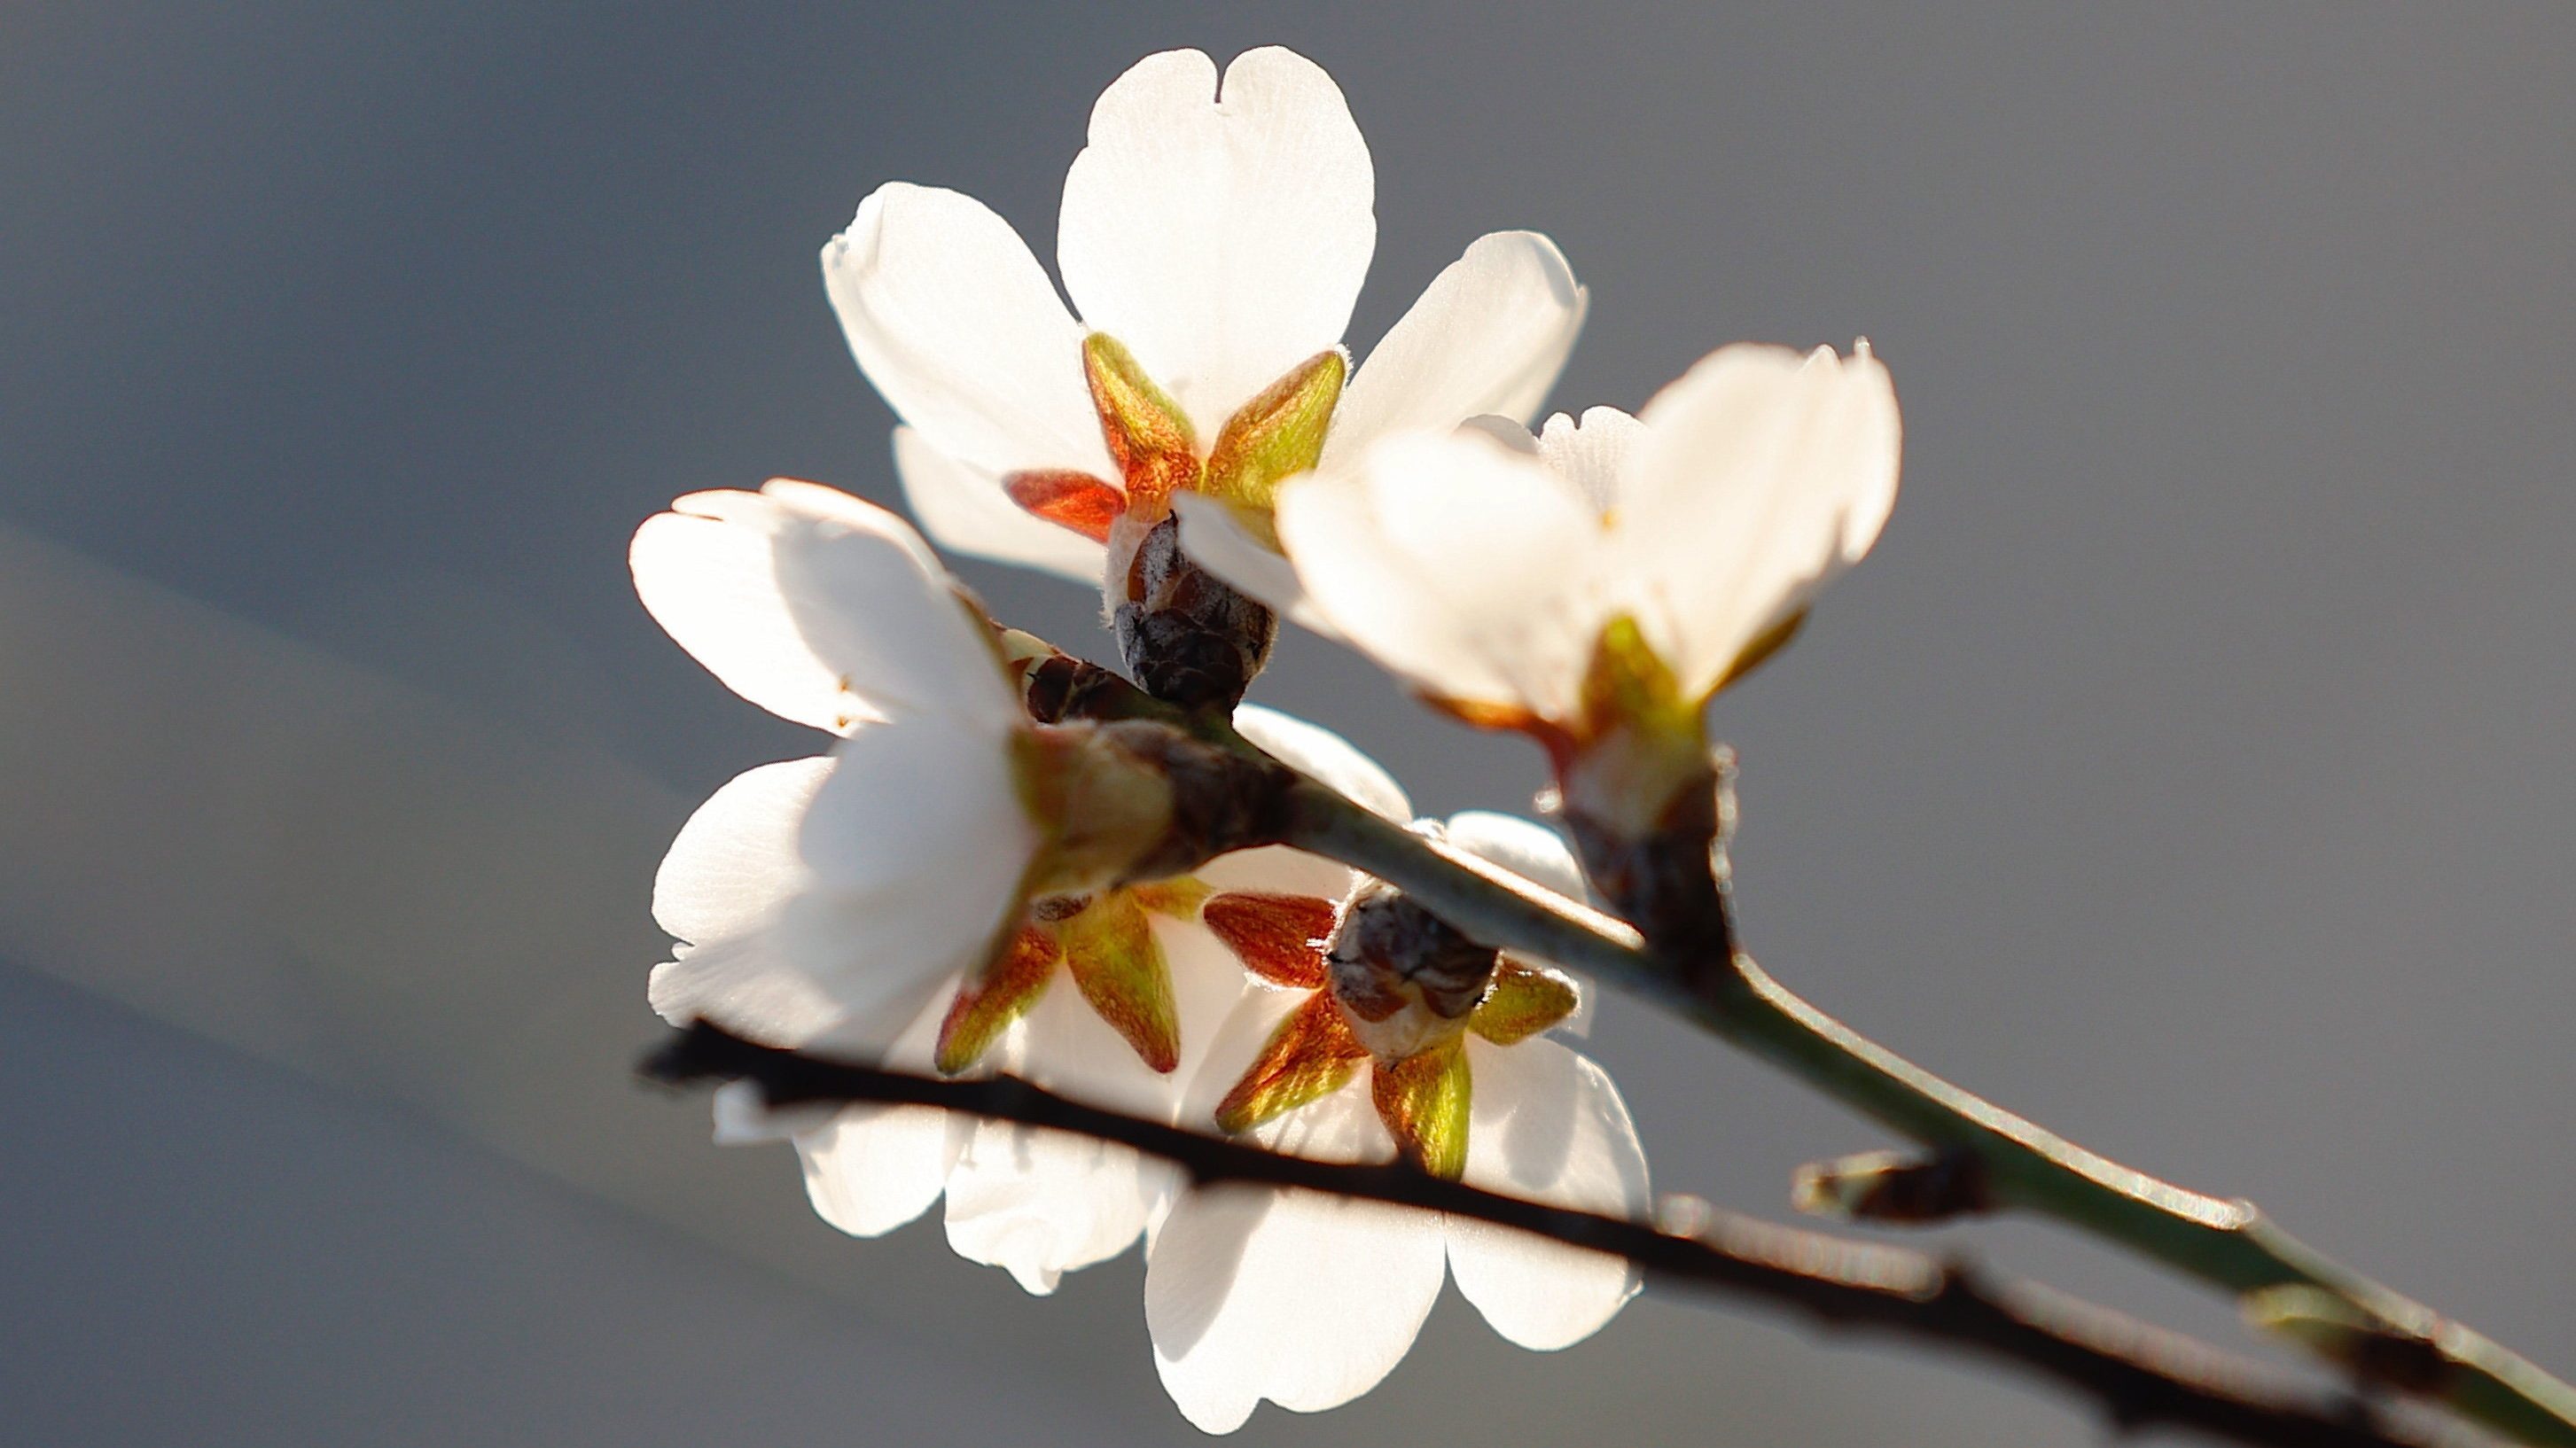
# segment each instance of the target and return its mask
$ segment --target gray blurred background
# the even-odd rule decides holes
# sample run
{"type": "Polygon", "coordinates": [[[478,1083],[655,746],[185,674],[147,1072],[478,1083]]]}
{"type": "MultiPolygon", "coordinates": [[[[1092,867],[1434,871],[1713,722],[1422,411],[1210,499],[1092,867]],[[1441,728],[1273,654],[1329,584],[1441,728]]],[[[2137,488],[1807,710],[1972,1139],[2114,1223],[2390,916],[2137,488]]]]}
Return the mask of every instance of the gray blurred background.
{"type": "MultiPolygon", "coordinates": [[[[622,559],[632,526],[678,492],[799,473],[893,501],[885,410],[854,372],[822,295],[813,254],[880,180],[946,183],[990,201],[1048,253],[1058,187],[1096,92],[1151,49],[1291,43],[1336,73],[1377,156],[1381,244],[1353,338],[1368,341],[1476,233],[1525,225],[1560,239],[1595,301],[1557,403],[1629,405],[1721,341],[1875,342],[1897,377],[1908,423],[1905,494],[1876,558],[1834,591],[1801,644],[1719,708],[1744,760],[1741,902],[1751,945],[1778,976],[1927,1064],[2143,1168],[2233,1195],[2564,1371],[2574,1370],[2576,855],[2576,378],[2563,342],[2576,304],[2576,12],[2559,6],[1772,7],[1655,2],[701,7],[18,2],[0,16],[0,1438],[31,1443],[1187,1443],[1153,1380],[1132,1256],[1039,1301],[947,1254],[933,1222],[862,1244],[811,1218],[785,1152],[707,1146],[703,1104],[638,1088],[651,869],[689,805],[735,771],[812,743],[727,694],[663,638],[633,601],[622,559]]],[[[2053,1399],[1939,1362],[1652,1298],[1566,1354],[1519,1354],[1451,1299],[1385,1387],[1321,1420],[1262,1411],[1243,1443],[2088,1443],[2101,1428],[2053,1399]]],[[[1882,1143],[1869,1126],[1614,999],[1593,1043],[1628,1091],[1663,1184],[1774,1215],[1798,1161],[1882,1143]]],[[[1256,695],[1348,730],[1436,809],[1526,803],[1536,752],[1445,727],[1336,648],[1299,635],[1256,695]]],[[[1955,1239],[1992,1259],[2234,1341],[2227,1308],[2041,1227],[1989,1223],[1955,1239]]],[[[1081,642],[1096,605],[1072,586],[965,565],[1005,617],[1081,642]]]]}

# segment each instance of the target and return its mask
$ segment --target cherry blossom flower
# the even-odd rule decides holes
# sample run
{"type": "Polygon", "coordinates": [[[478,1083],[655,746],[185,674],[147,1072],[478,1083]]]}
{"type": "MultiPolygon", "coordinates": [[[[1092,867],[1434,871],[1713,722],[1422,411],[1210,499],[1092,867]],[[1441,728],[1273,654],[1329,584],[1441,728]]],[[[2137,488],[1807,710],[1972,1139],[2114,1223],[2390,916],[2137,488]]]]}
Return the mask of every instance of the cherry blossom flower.
{"type": "MultiPolygon", "coordinates": [[[[924,1073],[1004,1071],[1113,1109],[1176,1120],[1183,1091],[1249,977],[1199,917],[1245,890],[1263,900],[1332,899],[1347,890],[1348,871],[1283,849],[1243,850],[1178,879],[1115,885],[1064,874],[1065,822],[1029,809],[1030,754],[1043,765],[1060,733],[1029,724],[990,636],[913,534],[883,511],[810,484],[774,483],[762,493],[695,494],[639,532],[633,558],[640,592],[658,619],[729,685],[786,717],[847,734],[834,756],[761,766],[727,784],[683,827],[656,880],[656,917],[685,944],[652,978],[653,1005],[674,1022],[703,1015],[774,1043],[858,1053],[924,1073]],[[854,839],[883,853],[882,881],[853,890],[836,862],[854,839]]],[[[766,1113],[739,1090],[720,1097],[720,1132],[730,1140],[794,1139],[818,1214],[849,1232],[873,1236],[913,1219],[946,1194],[949,1240],[962,1256],[1006,1267],[1031,1292],[1052,1291],[1062,1273],[1123,1251],[1172,1196],[1170,1169],[1120,1146],[912,1107],[766,1113]]],[[[1327,731],[1261,709],[1237,716],[1246,736],[1353,797],[1400,812],[1401,796],[1378,768],[1327,731]]]]}
{"type": "Polygon", "coordinates": [[[1281,477],[1358,453],[1370,439],[1404,427],[1448,427],[1477,414],[1530,417],[1562,367],[1587,301],[1555,245],[1529,231],[1485,235],[1439,275],[1354,372],[1341,342],[1375,246],[1374,175],[1368,151],[1339,90],[1320,67],[1283,48],[1243,53],[1220,76],[1212,59],[1189,49],[1143,59],[1102,94],[1064,188],[1056,251],[1069,311],[1036,258],[1007,222],[969,196],[902,182],[879,187],[822,254],[827,287],[860,367],[904,421],[894,447],[909,501],[929,532],[951,548],[1106,584],[1112,606],[1147,602],[1127,595],[1135,552],[1182,494],[1219,500],[1266,541],[1270,495],[1281,477]]]}
{"type": "MultiPolygon", "coordinates": [[[[1649,1208],[1646,1162],[1623,1101],[1600,1068],[1546,1033],[1581,1027],[1581,983],[1543,963],[1485,951],[1474,965],[1432,958],[1409,972],[1356,970],[1353,913],[1371,909],[1373,881],[1343,902],[1339,946],[1329,957],[1317,942],[1235,935],[1236,946],[1269,987],[1236,1008],[1193,1095],[1193,1113],[1283,1152],[1343,1161],[1383,1161],[1401,1154],[1432,1172],[1528,1199],[1637,1217],[1649,1208]]],[[[1407,1352],[1447,1276],[1507,1340],[1539,1351],[1563,1348],[1597,1331],[1637,1290],[1631,1263],[1480,1223],[1302,1190],[1223,1185],[1184,1193],[1149,1242],[1146,1306],[1159,1374],[1183,1414],[1207,1432],[1232,1432],[1264,1397],[1296,1411],[1322,1411],[1368,1392],[1407,1352]]],[[[1571,896],[1583,890],[1572,859],[1552,834],[1526,821],[1476,812],[1449,821],[1450,840],[1571,896]]]]}

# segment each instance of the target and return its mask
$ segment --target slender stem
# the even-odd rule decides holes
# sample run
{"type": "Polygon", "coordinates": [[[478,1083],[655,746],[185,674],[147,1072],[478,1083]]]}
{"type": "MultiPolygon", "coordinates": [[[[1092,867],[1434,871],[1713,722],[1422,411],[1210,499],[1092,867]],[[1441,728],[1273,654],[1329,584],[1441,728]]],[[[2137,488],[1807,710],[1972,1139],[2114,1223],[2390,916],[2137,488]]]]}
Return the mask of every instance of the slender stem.
{"type": "Polygon", "coordinates": [[[1201,1186],[1228,1182],[1298,1188],[1450,1213],[1628,1257],[1658,1279],[1720,1296],[1801,1311],[1826,1324],[1881,1331],[2007,1362],[2091,1398],[2121,1427],[2168,1423],[2267,1448],[2392,1448],[2409,1441],[2353,1404],[2320,1401],[2267,1382],[2262,1370],[2203,1344],[2034,1285],[2007,1282],[1944,1265],[1924,1254],[1763,1223],[1690,1201],[1690,1222],[1667,1229],[1496,1194],[1398,1165],[1346,1164],[1300,1158],[1074,1102],[1014,1078],[942,1079],[829,1060],[757,1044],[701,1022],[674,1036],[643,1068],[648,1076],[671,1083],[737,1078],[756,1081],[770,1105],[855,1102],[922,1105],[1086,1135],[1170,1160],[1201,1186]]]}
{"type": "Polygon", "coordinates": [[[1543,956],[1643,996],[1927,1147],[1974,1153],[1997,1203],[2035,1211],[2117,1243],[2239,1296],[2275,1287],[2316,1287],[2353,1306],[2374,1329],[2345,1340],[2347,1365],[2433,1399],[2527,1444],[2576,1448],[2576,1389],[2486,1338],[2329,1259],[2272,1225],[2249,1203],[2205,1196],[2120,1165],[1964,1091],[1858,1034],[1787,990],[1739,951],[1728,969],[1688,971],[1649,952],[1634,930],[1370,814],[1321,785],[1306,780],[1290,789],[1286,842],[1388,880],[1485,943],[1543,956]]]}

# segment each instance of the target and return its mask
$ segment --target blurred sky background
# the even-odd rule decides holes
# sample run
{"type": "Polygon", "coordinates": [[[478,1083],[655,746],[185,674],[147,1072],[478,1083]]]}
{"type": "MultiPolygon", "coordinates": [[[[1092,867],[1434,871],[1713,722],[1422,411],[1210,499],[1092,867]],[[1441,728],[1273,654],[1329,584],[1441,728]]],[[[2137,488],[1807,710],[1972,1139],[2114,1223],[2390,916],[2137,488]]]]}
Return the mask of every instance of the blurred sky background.
{"type": "MultiPolygon", "coordinates": [[[[1290,43],[1337,75],[1377,158],[1380,247],[1352,336],[1364,345],[1477,233],[1512,226],[1552,233],[1594,293],[1590,325],[1555,402],[1630,406],[1719,342],[1876,343],[1906,410],[1905,492],[1875,559],[1833,590],[1801,642],[1718,711],[1745,764],[1739,890],[1750,948],[1797,990],[1939,1071],[2129,1162],[2266,1206],[2294,1230],[2535,1356],[2576,1372],[2576,1053],[2576,486],[2576,11],[2562,6],[1905,6],[1575,3],[653,6],[17,3],[0,12],[0,1343],[0,1440],[52,1444],[1182,1444],[1196,1439],[1154,1385],[1132,1254],[1039,1301],[947,1253],[933,1221],[866,1244],[812,1218],[786,1151],[708,1146],[703,1103],[639,1088],[652,867],[690,805],[736,771],[813,745],[700,673],[635,604],[623,562],[632,527],[677,493],[797,473],[893,503],[887,412],[854,371],[822,293],[814,253],[881,180],[954,185],[990,202],[1049,256],[1058,189],[1099,89],[1150,50],[1290,43]]],[[[1320,1420],[1263,1409],[1242,1443],[2091,1443],[2102,1430],[2055,1399],[1956,1366],[1653,1297],[1566,1354],[1511,1350],[1452,1297],[1388,1384],[1320,1420]]],[[[1864,1123],[1614,998],[1591,1045],[1624,1085],[1664,1186],[1776,1216],[1797,1162],[1884,1142],[1864,1123]]],[[[1346,729],[1436,809],[1526,805],[1536,751],[1445,726],[1335,646],[1294,634],[1255,696],[1346,729]]],[[[2236,1342],[2227,1306],[2040,1227],[2004,1222],[1956,1235],[1981,1255],[2236,1342]]],[[[964,564],[998,613],[1072,644],[1093,638],[1095,600],[1067,584],[964,564]]]]}

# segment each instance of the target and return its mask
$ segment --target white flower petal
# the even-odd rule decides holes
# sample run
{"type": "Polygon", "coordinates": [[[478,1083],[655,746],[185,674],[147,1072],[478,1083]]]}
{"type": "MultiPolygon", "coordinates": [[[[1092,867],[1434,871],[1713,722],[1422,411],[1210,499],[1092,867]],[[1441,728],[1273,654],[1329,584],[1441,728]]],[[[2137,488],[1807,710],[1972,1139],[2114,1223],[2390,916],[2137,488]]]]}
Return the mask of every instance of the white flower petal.
{"type": "Polygon", "coordinates": [[[1641,414],[1649,435],[1633,454],[1617,532],[1620,571],[1646,589],[1643,622],[1689,690],[1711,688],[1744,647],[1806,606],[1822,586],[1869,551],[1893,506],[1899,465],[1900,423],[1887,370],[1866,352],[1845,360],[1822,348],[1803,358],[1787,349],[1745,345],[1720,349],[1660,393],[1641,414]]]}
{"type": "Polygon", "coordinates": [[[746,1037],[779,1047],[799,1047],[833,1029],[845,1016],[844,1002],[822,982],[798,967],[766,930],[746,935],[677,948],[674,960],[654,967],[648,983],[648,999],[653,1009],[669,1023],[680,1026],[702,1017],[746,1037]]]}
{"type": "Polygon", "coordinates": [[[862,202],[850,227],[823,247],[822,264],[827,290],[860,367],[900,417],[951,456],[991,473],[1040,468],[1070,468],[1112,476],[1081,366],[1082,329],[1068,313],[1036,258],[1012,228],[980,202],[953,191],[896,183],[881,187],[862,202]]]}
{"type": "MultiPolygon", "coordinates": [[[[1146,1310],[1161,1380],[1185,1416],[1206,1432],[1228,1432],[1240,1426],[1263,1397],[1296,1411],[1316,1412],[1348,1402],[1377,1385],[1409,1349],[1437,1296],[1444,1273],[1438,1219],[1415,1211],[1297,1191],[1222,1187],[1185,1192],[1157,1232],[1147,1265],[1146,1310]]],[[[1300,1139],[1310,1147],[1341,1146],[1370,1129],[1382,1140],[1364,1081],[1298,1111],[1300,1139]]]]}
{"type": "Polygon", "coordinates": [[[1283,556],[1254,537],[1226,502],[1197,493],[1179,493],[1171,501],[1180,520],[1182,549],[1188,557],[1236,589],[1286,617],[1326,637],[1338,638],[1330,623],[1310,602],[1292,564],[1283,556]]]}
{"type": "Polygon", "coordinates": [[[1111,85],[1093,108],[1086,145],[1068,172],[1059,227],[1059,263],[1065,286],[1086,326],[1118,338],[1208,437],[1238,408],[1296,364],[1339,343],[1374,249],[1373,172],[1366,147],[1337,86],[1314,63],[1281,48],[1263,48],[1241,54],[1227,69],[1220,94],[1215,64],[1201,52],[1180,49],[1145,58],[1111,85]]]}
{"type": "Polygon", "coordinates": [[[1451,844],[1579,903],[1590,899],[1583,873],[1570,848],[1556,831],[1536,822],[1508,814],[1479,810],[1456,813],[1446,821],[1442,832],[1451,844]]]}
{"type": "MultiPolygon", "coordinates": [[[[916,1218],[938,1199],[965,1140],[969,1120],[934,1108],[911,1106],[850,1106],[795,1137],[810,1202],[819,1216],[840,1230],[858,1236],[879,1236],[916,1218]]],[[[890,1069],[929,1072],[937,1035],[958,981],[943,977],[880,1055],[890,1069]]]]}
{"type": "MultiPolygon", "coordinates": [[[[1004,1267],[1031,1294],[1051,1294],[1065,1272],[1106,1260],[1135,1241],[1174,1186],[1173,1168],[1125,1147],[1066,1133],[988,1121],[975,1124],[948,1182],[947,1231],[952,1250],[971,1260],[1004,1267]]],[[[1112,1109],[1168,1119],[1179,1094],[1178,1077],[1154,1074],[1093,1011],[1069,978],[1060,975],[996,1052],[995,1067],[1065,1095],[1112,1109]]]]}
{"type": "Polygon", "coordinates": [[[998,476],[975,469],[944,454],[914,428],[897,428],[893,436],[893,453],[909,507],[925,531],[950,550],[1050,572],[1094,588],[1100,584],[1105,565],[1104,546],[1077,533],[1027,513],[1009,499],[998,476]]]}
{"type": "Polygon", "coordinates": [[[1283,487],[1277,514],[1278,533],[1316,605],[1347,639],[1429,695],[1522,708],[1560,719],[1569,711],[1600,620],[1578,595],[1600,528],[1584,499],[1536,460],[1518,456],[1482,435],[1412,432],[1390,437],[1371,448],[1354,474],[1309,475],[1283,487]]]}
{"type": "Polygon", "coordinates": [[[691,494],[640,527],[630,548],[630,563],[639,596],[656,621],[699,662],[742,697],[794,722],[837,732],[851,711],[836,670],[818,660],[795,621],[779,584],[771,536],[779,505],[752,492],[727,491],[691,494]]]}
{"type": "Polygon", "coordinates": [[[953,966],[962,952],[975,960],[1020,905],[1019,882],[1040,838],[1018,794],[1004,740],[976,734],[950,719],[906,719],[866,728],[844,741],[805,815],[798,846],[815,885],[780,912],[776,928],[786,953],[837,993],[870,1000],[933,969],[953,966]]]}
{"type": "Polygon", "coordinates": [[[818,658],[860,702],[879,714],[944,715],[979,734],[992,735],[1021,723],[1022,711],[999,662],[991,631],[956,593],[955,583],[908,524],[887,510],[811,484],[772,482],[762,495],[780,503],[784,514],[773,537],[779,586],[798,629],[818,658]]]}
{"type": "Polygon", "coordinates": [[[818,757],[759,766],[733,778],[695,811],[672,842],[654,881],[653,915],[664,931],[685,942],[704,942],[754,929],[803,884],[804,870],[797,842],[803,816],[814,794],[833,767],[830,758],[818,757]]]}
{"type": "Polygon", "coordinates": [[[1554,242],[1539,233],[1519,231],[1482,236],[1440,274],[1359,366],[1335,412],[1319,466],[1326,472],[1356,459],[1368,444],[1393,431],[1411,428],[1448,429],[1483,413],[1526,421],[1536,412],[1561,371],[1585,317],[1589,299],[1554,242]]]}
{"type": "Polygon", "coordinates": [[[1302,896],[1336,902],[1348,895],[1359,877],[1339,863],[1284,847],[1273,846],[1235,852],[1215,859],[1194,872],[1197,879],[1215,891],[1302,896]]]}
{"type": "Polygon", "coordinates": [[[1576,484],[1598,513],[1608,513],[1620,500],[1633,456],[1646,436],[1645,426],[1636,418],[1613,407],[1594,407],[1584,411],[1579,421],[1560,413],[1549,418],[1537,440],[1538,451],[1559,475],[1576,484]]]}
{"type": "Polygon", "coordinates": [[[795,1138],[809,1200],[818,1217],[847,1234],[864,1237],[880,1236],[919,1217],[941,1196],[970,1124],[964,1119],[934,1108],[915,1106],[856,1106],[844,1108],[820,1128],[795,1138]]]}
{"type": "MultiPolygon", "coordinates": [[[[1545,1038],[1501,1048],[1471,1036],[1467,1043],[1474,1078],[1466,1182],[1500,1193],[1608,1214],[1644,1219],[1650,1204],[1645,1158],[1624,1105],[1606,1075],[1589,1060],[1545,1038]]],[[[1461,1291],[1502,1337],[1527,1348],[1552,1351],[1587,1337],[1610,1319],[1638,1289],[1639,1275],[1626,1259],[1565,1246],[1490,1224],[1450,1218],[1447,1227],[1449,1264],[1461,1291]]]]}
{"type": "Polygon", "coordinates": [[[1410,804],[1400,785],[1385,769],[1332,730],[1264,706],[1247,704],[1238,708],[1232,722],[1246,738],[1275,757],[1387,819],[1402,822],[1410,818],[1410,804]]]}

